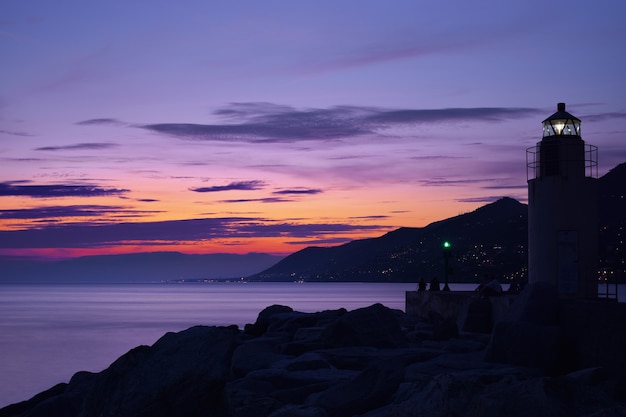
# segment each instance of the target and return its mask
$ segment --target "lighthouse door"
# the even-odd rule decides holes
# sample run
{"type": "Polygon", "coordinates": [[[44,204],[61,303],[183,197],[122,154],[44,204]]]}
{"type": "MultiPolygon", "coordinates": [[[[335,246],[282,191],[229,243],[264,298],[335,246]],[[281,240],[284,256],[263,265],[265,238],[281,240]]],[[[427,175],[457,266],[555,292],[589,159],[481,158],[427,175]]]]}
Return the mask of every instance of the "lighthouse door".
{"type": "Polygon", "coordinates": [[[578,235],[577,231],[567,230],[569,231],[557,231],[557,238],[558,249],[557,256],[557,268],[559,292],[563,294],[576,294],[579,289],[579,275],[578,242],[578,235]]]}

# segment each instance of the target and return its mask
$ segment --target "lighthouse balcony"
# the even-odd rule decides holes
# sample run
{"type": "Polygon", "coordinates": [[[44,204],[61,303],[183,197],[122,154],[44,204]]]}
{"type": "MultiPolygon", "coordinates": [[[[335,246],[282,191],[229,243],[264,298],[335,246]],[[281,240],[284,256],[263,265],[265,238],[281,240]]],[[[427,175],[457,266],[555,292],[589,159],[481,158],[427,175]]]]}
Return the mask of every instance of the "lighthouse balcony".
{"type": "Polygon", "coordinates": [[[567,177],[571,175],[598,178],[598,150],[597,146],[586,144],[580,140],[576,141],[571,137],[566,140],[556,139],[550,139],[541,141],[537,145],[527,148],[526,153],[527,181],[549,176],[558,176],[567,177]]]}

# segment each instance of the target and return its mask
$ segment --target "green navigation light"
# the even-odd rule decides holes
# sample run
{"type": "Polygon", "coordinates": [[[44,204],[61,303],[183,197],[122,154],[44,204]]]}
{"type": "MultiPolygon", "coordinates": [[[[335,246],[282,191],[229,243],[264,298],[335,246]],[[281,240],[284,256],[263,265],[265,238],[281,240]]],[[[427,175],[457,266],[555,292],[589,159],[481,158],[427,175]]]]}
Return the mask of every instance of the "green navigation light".
{"type": "Polygon", "coordinates": [[[445,248],[449,248],[451,247],[451,243],[447,241],[444,241],[443,243],[443,247],[445,248]]]}

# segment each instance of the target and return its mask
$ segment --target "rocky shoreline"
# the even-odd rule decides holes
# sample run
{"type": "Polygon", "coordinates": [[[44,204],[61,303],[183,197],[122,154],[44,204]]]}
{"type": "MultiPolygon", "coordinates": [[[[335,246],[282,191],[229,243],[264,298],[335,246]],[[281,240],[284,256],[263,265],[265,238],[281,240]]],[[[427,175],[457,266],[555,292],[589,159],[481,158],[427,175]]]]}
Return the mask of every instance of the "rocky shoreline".
{"type": "Polygon", "coordinates": [[[96,417],[207,417],[288,417],[474,416],[479,417],[504,416],[626,416],[626,378],[601,367],[571,370],[565,373],[556,373],[544,367],[515,365],[489,360],[493,342],[491,334],[459,332],[455,323],[433,316],[428,320],[420,320],[379,304],[351,311],[343,309],[309,313],[297,312],[286,306],[273,305],[260,312],[256,321],[241,330],[237,326],[221,327],[198,326],[176,333],[168,333],[151,346],[139,346],[126,353],[100,373],[77,372],[68,383],[59,384],[26,401],[0,409],[0,417],[96,417]]]}

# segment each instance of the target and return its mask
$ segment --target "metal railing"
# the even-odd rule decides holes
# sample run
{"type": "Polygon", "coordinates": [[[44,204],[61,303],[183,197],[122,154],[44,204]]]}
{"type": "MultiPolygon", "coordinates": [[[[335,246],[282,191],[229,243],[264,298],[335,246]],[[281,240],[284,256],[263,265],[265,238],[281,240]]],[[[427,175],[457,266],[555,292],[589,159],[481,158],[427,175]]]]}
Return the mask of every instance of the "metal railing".
{"type": "MultiPolygon", "coordinates": [[[[541,175],[541,161],[540,150],[541,142],[536,145],[528,148],[527,147],[526,152],[527,181],[533,180],[539,178],[541,175]]],[[[584,161],[585,177],[598,178],[598,149],[596,145],[584,144],[584,161]]],[[[566,164],[570,163],[579,162],[579,160],[577,161],[566,159],[562,161],[566,164]]]]}

